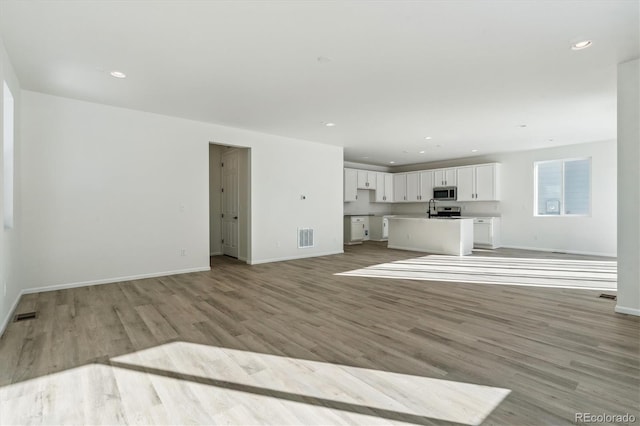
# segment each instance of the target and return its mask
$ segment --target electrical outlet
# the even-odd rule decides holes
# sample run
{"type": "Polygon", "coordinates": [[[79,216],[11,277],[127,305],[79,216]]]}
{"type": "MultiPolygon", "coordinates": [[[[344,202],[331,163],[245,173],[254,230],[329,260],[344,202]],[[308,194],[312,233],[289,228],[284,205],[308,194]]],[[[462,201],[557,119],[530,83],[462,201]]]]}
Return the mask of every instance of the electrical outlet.
{"type": "Polygon", "coordinates": [[[186,256],[186,250],[187,249],[184,248],[180,249],[180,256],[184,256],[182,257],[186,256]]]}
{"type": "Polygon", "coordinates": [[[281,245],[280,241],[276,241],[276,246],[278,249],[281,245]]]}

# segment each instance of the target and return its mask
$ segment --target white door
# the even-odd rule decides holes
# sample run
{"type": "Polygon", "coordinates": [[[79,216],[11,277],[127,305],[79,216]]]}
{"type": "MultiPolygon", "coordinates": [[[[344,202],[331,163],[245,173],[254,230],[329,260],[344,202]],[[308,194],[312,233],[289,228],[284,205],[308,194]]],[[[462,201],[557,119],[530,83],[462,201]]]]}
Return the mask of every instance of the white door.
{"type": "Polygon", "coordinates": [[[440,187],[445,186],[445,170],[443,169],[433,170],[434,177],[433,184],[434,187],[440,187]]]}
{"type": "Polygon", "coordinates": [[[239,151],[234,150],[223,153],[222,160],[222,236],[222,248],[223,254],[238,258],[239,225],[238,227],[239,209],[239,151]]]}
{"type": "Polygon", "coordinates": [[[456,186],[456,168],[451,168],[453,169],[448,169],[444,170],[445,186],[456,186]]]}
{"type": "Polygon", "coordinates": [[[394,184],[393,192],[394,202],[403,202],[407,200],[406,195],[406,186],[407,182],[405,173],[398,173],[393,175],[393,186],[394,184]]]}
{"type": "Polygon", "coordinates": [[[475,222],[474,225],[474,244],[491,245],[492,243],[492,226],[490,222],[475,222]]]}
{"type": "MultiPolygon", "coordinates": [[[[385,172],[384,177],[384,191],[385,197],[384,201],[388,202],[392,202],[394,201],[393,190],[394,192],[393,183],[393,175],[385,172]]],[[[380,187],[378,187],[378,190],[380,190],[380,187]]]]}
{"type": "Polygon", "coordinates": [[[344,201],[346,202],[357,201],[357,171],[353,169],[344,169],[344,201]]]}
{"type": "Polygon", "coordinates": [[[411,173],[407,173],[406,178],[406,200],[412,202],[418,201],[420,192],[419,183],[419,172],[413,172],[411,173]]]}
{"type": "Polygon", "coordinates": [[[476,187],[476,200],[496,200],[494,172],[495,166],[490,164],[475,167],[476,187]]]}
{"type": "Polygon", "coordinates": [[[433,172],[429,171],[420,172],[420,200],[427,201],[433,198],[433,172]]]}
{"type": "Polygon", "coordinates": [[[369,189],[368,178],[368,172],[365,170],[358,170],[357,173],[357,188],[360,189],[369,189]]]}
{"type": "Polygon", "coordinates": [[[475,200],[474,171],[473,165],[468,167],[461,167],[457,168],[457,201],[471,201],[475,200]]]}

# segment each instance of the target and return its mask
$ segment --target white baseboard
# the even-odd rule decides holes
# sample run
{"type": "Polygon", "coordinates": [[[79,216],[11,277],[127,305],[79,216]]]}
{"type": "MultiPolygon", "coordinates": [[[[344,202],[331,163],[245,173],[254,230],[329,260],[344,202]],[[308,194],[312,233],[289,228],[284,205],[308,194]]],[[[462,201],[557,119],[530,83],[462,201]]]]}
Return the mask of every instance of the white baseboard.
{"type": "Polygon", "coordinates": [[[558,249],[554,249],[534,247],[519,246],[507,245],[502,245],[499,247],[504,248],[527,250],[545,252],[555,252],[571,254],[584,255],[598,256],[609,257],[614,257],[618,256],[614,253],[591,252],[585,251],[568,250],[558,249]]]}
{"type": "Polygon", "coordinates": [[[112,283],[165,276],[196,272],[210,271],[211,270],[210,266],[191,268],[186,269],[143,274],[110,278],[72,283],[53,285],[26,289],[20,294],[28,294],[35,293],[80,287],[112,283]]]}
{"type": "Polygon", "coordinates": [[[0,336],[1,338],[6,328],[11,320],[18,305],[19,301],[22,296],[23,292],[21,292],[16,298],[8,312],[7,316],[4,319],[0,327],[0,336]]]}
{"type": "Polygon", "coordinates": [[[294,260],[306,258],[327,256],[339,254],[343,254],[344,252],[342,249],[337,251],[326,252],[318,253],[312,253],[304,255],[290,256],[285,257],[264,259],[252,260],[248,262],[251,265],[255,265],[259,264],[276,262],[283,261],[294,260]]]}
{"type": "Polygon", "coordinates": [[[637,316],[640,316],[640,309],[625,307],[618,305],[616,305],[615,310],[615,312],[625,314],[637,316]]]}
{"type": "Polygon", "coordinates": [[[222,255],[225,253],[221,252],[212,252],[214,253],[210,253],[210,256],[215,256],[222,255]]]}

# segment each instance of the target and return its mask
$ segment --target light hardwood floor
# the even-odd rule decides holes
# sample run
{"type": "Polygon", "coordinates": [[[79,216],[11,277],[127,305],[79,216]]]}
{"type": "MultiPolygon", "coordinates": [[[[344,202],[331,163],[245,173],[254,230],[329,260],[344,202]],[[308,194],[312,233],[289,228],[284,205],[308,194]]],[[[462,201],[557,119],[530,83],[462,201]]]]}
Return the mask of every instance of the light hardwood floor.
{"type": "MultiPolygon", "coordinates": [[[[640,419],[640,319],[613,312],[615,301],[598,298],[599,291],[436,282],[334,275],[372,265],[421,256],[416,253],[386,249],[378,243],[347,247],[343,255],[250,266],[226,257],[212,258],[212,271],[26,295],[20,302],[17,312],[38,311],[38,319],[10,324],[0,340],[0,424],[113,424],[117,423],[196,424],[386,424],[393,423],[436,424],[573,424],[576,413],[615,414],[631,413],[640,419]]],[[[590,259],[585,257],[497,249],[479,255],[590,259]]]]}

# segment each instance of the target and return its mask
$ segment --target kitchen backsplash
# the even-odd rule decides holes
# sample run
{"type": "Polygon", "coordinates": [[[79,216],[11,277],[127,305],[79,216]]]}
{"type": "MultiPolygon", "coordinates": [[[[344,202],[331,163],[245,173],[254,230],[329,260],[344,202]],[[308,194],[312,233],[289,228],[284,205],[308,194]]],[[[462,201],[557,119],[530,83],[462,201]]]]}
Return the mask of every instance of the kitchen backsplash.
{"type": "MultiPolygon", "coordinates": [[[[468,202],[440,201],[435,204],[438,206],[459,206],[463,209],[461,212],[462,216],[476,215],[487,216],[500,216],[500,202],[496,201],[490,201],[484,202],[480,201],[468,202]]],[[[428,203],[424,202],[422,203],[394,203],[392,209],[392,213],[397,214],[417,214],[426,213],[428,208],[428,203]]]]}
{"type": "Polygon", "coordinates": [[[376,203],[371,201],[375,201],[375,191],[369,190],[357,190],[358,200],[354,202],[344,202],[344,215],[357,214],[364,214],[375,213],[380,214],[387,213],[391,213],[393,204],[389,203],[376,203]]]}
{"type": "MultiPolygon", "coordinates": [[[[358,190],[358,200],[354,202],[344,202],[344,214],[367,214],[371,213],[378,214],[388,213],[399,214],[426,214],[427,210],[427,202],[413,203],[375,203],[375,192],[370,190],[358,190]]],[[[500,216],[500,202],[496,201],[482,202],[467,202],[439,201],[436,205],[443,206],[458,206],[462,207],[462,215],[500,216]]]]}

